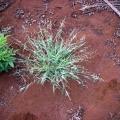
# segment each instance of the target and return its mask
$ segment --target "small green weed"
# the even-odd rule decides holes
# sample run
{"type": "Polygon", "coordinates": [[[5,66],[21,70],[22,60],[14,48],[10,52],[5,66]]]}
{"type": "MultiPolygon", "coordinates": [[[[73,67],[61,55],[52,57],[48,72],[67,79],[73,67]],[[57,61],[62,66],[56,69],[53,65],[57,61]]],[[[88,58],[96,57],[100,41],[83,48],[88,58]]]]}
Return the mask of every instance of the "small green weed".
{"type": "Polygon", "coordinates": [[[14,67],[14,66],[15,56],[14,58],[15,53],[14,53],[13,49],[11,49],[7,43],[7,38],[8,37],[4,36],[4,34],[0,34],[0,72],[4,72],[3,71],[7,72],[9,69],[14,67]]]}
{"type": "Polygon", "coordinates": [[[25,59],[20,60],[21,63],[25,63],[23,64],[26,65],[26,69],[34,78],[34,80],[43,85],[46,81],[48,81],[52,84],[53,88],[53,92],[57,89],[59,89],[69,97],[69,94],[67,90],[68,86],[68,81],[71,80],[77,81],[80,85],[84,85],[84,81],[83,78],[88,79],[97,80],[101,79],[97,75],[93,73],[89,73],[82,65],[82,61],[83,62],[87,61],[90,58],[92,54],[88,49],[88,47],[86,47],[86,44],[85,37],[83,37],[79,40],[77,39],[77,35],[75,30],[73,30],[66,40],[62,37],[63,29],[62,31],[63,25],[63,23],[61,23],[60,27],[55,35],[52,34],[49,30],[44,28],[40,28],[40,30],[36,38],[34,38],[28,37],[28,41],[24,44],[24,50],[29,52],[30,53],[28,56],[24,55],[21,56],[25,59]]]}

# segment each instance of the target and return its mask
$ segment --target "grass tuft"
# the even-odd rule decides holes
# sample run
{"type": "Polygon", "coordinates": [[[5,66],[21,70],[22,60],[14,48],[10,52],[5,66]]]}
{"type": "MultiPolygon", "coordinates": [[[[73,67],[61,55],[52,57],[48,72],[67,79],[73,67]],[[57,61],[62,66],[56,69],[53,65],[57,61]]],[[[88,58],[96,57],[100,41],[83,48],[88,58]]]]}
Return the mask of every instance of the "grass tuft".
{"type": "Polygon", "coordinates": [[[77,81],[79,84],[83,85],[83,83],[84,83],[82,79],[83,77],[87,79],[97,80],[101,79],[96,74],[90,73],[84,68],[81,63],[89,59],[92,53],[88,51],[88,47],[86,47],[86,44],[85,37],[83,37],[77,42],[76,43],[77,35],[74,29],[66,40],[62,37],[64,23],[62,22],[56,34],[55,35],[51,34],[51,30],[50,32],[49,30],[44,28],[40,28],[40,30],[36,38],[33,39],[33,38],[28,37],[28,41],[24,44],[24,49],[25,51],[29,51],[29,55],[27,56],[28,57],[24,56],[24,61],[23,61],[26,67],[28,72],[33,76],[35,81],[43,85],[46,81],[49,81],[53,87],[53,91],[54,93],[56,89],[59,89],[69,97],[69,94],[67,89],[68,87],[68,81],[71,80],[77,81]]]}

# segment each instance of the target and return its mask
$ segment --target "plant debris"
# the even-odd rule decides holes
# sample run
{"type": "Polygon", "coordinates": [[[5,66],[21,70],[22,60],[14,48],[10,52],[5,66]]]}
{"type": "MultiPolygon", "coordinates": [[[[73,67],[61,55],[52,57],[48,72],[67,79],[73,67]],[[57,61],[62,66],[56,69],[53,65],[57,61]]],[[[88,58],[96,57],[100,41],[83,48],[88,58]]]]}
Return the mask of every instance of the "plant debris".
{"type": "Polygon", "coordinates": [[[120,112],[116,113],[111,113],[110,111],[109,116],[107,120],[120,120],[120,112]]]}
{"type": "Polygon", "coordinates": [[[0,33],[4,33],[2,34],[7,35],[13,34],[12,33],[14,30],[14,26],[7,26],[5,27],[1,27],[0,29],[0,33]]]}
{"type": "MultiPolygon", "coordinates": [[[[81,6],[80,10],[84,13],[83,14],[91,15],[94,14],[95,11],[99,12],[104,10],[111,11],[112,11],[111,7],[105,2],[102,0],[91,0],[88,2],[85,0],[80,0],[81,2],[80,1],[81,6]]],[[[118,0],[112,0],[110,1],[109,1],[115,8],[119,10],[120,8],[120,1],[118,0]]]]}
{"type": "Polygon", "coordinates": [[[0,0],[0,12],[4,11],[5,10],[12,4],[12,0],[0,0]]]}
{"type": "Polygon", "coordinates": [[[107,0],[104,0],[104,2],[117,14],[120,18],[120,12],[112,3],[107,0]]]}

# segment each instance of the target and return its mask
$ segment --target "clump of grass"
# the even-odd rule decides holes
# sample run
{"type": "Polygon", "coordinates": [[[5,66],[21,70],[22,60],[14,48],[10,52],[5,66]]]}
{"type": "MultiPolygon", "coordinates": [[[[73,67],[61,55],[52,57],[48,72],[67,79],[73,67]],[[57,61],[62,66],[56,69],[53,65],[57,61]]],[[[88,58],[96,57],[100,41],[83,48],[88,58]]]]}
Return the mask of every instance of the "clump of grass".
{"type": "Polygon", "coordinates": [[[11,68],[15,67],[14,66],[15,56],[14,58],[15,54],[12,48],[10,48],[7,42],[7,38],[8,37],[4,36],[4,34],[0,34],[0,72],[6,71],[4,72],[6,72],[11,68]]]}
{"type": "Polygon", "coordinates": [[[64,37],[62,37],[64,23],[62,22],[56,34],[54,36],[49,30],[44,28],[40,28],[40,30],[36,38],[34,38],[28,37],[28,41],[24,44],[24,50],[30,53],[29,54],[27,57],[25,55],[23,61],[20,61],[25,64],[27,70],[34,78],[34,80],[43,85],[46,81],[49,81],[53,87],[53,92],[57,89],[59,89],[69,97],[69,94],[67,90],[68,85],[68,81],[71,80],[77,81],[78,83],[83,85],[83,81],[82,79],[83,77],[89,79],[97,80],[100,78],[95,74],[89,73],[84,67],[81,63],[87,60],[88,60],[91,55],[91,52],[88,51],[88,47],[86,47],[86,44],[85,37],[82,37],[79,41],[77,40],[76,42],[77,36],[77,35],[74,29],[66,40],[64,37]]]}

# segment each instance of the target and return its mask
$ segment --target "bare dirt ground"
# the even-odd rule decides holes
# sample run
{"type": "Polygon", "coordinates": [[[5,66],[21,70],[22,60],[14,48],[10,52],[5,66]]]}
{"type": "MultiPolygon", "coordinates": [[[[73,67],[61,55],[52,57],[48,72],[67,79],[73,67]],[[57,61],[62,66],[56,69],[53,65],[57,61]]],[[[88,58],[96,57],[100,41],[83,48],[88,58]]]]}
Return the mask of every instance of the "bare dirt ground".
{"type": "MultiPolygon", "coordinates": [[[[96,51],[94,56],[88,63],[84,63],[87,68],[91,71],[100,74],[104,81],[96,83],[88,82],[85,88],[81,87],[74,82],[70,82],[70,87],[71,101],[66,97],[61,95],[58,90],[54,95],[51,87],[48,82],[43,86],[35,84],[30,86],[26,92],[19,93],[20,87],[24,86],[24,80],[18,76],[12,76],[14,70],[8,73],[0,73],[0,120],[120,120],[120,19],[117,15],[112,12],[110,8],[106,7],[101,7],[88,10],[84,12],[80,10],[83,4],[91,3],[95,4],[90,0],[85,2],[85,0],[33,0],[29,1],[25,0],[7,0],[6,4],[2,4],[3,8],[0,8],[0,31],[6,34],[11,34],[10,41],[13,45],[17,38],[24,43],[25,39],[25,34],[23,30],[24,25],[29,32],[34,34],[37,28],[38,24],[43,25],[47,23],[50,18],[53,24],[53,31],[57,29],[61,20],[66,19],[64,31],[64,35],[68,35],[72,29],[76,28],[80,31],[79,36],[80,37],[84,35],[86,36],[86,39],[91,48],[96,51]]],[[[16,47],[20,47],[20,45],[16,47]]]]}

